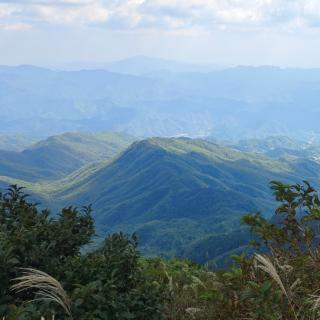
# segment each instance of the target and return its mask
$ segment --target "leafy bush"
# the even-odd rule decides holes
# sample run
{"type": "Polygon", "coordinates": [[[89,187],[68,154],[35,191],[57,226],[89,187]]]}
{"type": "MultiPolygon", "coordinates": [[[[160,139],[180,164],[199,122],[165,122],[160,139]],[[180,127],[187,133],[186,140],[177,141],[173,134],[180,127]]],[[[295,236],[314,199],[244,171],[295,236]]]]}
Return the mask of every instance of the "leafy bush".
{"type": "Polygon", "coordinates": [[[152,273],[155,278],[169,284],[173,298],[173,302],[168,304],[167,319],[177,320],[188,319],[241,319],[274,320],[278,319],[293,320],[305,320],[318,319],[320,315],[320,261],[319,238],[320,202],[318,195],[312,187],[306,182],[302,185],[288,185],[278,182],[273,182],[272,187],[276,198],[280,203],[271,220],[267,220],[258,213],[245,215],[243,221],[255,235],[254,240],[251,244],[257,253],[253,255],[244,254],[233,256],[234,265],[227,270],[213,272],[187,262],[179,261],[164,262],[160,260],[147,261],[147,271],[152,273]]]}
{"type": "Polygon", "coordinates": [[[251,244],[257,253],[253,255],[241,254],[233,257],[234,265],[226,270],[213,271],[188,261],[178,260],[165,261],[158,258],[141,258],[137,250],[137,240],[135,236],[130,237],[121,233],[110,235],[99,249],[81,255],[81,247],[89,243],[94,233],[93,223],[90,213],[90,208],[85,208],[80,212],[74,208],[63,209],[57,218],[51,218],[48,211],[39,211],[35,205],[27,202],[25,196],[20,189],[13,187],[5,194],[0,196],[0,315],[12,319],[30,320],[44,316],[51,320],[52,314],[58,319],[67,319],[68,315],[62,307],[49,301],[36,301],[31,304],[24,303],[27,300],[41,297],[33,290],[24,290],[16,295],[10,290],[11,280],[21,274],[20,267],[33,267],[48,273],[60,282],[70,300],[70,312],[75,319],[85,320],[106,319],[131,319],[206,320],[210,319],[295,320],[308,320],[320,318],[320,258],[319,243],[320,200],[318,195],[308,183],[289,185],[273,181],[272,188],[279,205],[271,219],[266,219],[258,213],[245,215],[243,221],[255,235],[251,244]]]}
{"type": "Polygon", "coordinates": [[[137,250],[137,242],[135,237],[129,237],[123,234],[113,234],[108,237],[100,248],[92,252],[81,254],[81,248],[85,245],[89,244],[94,234],[94,226],[90,207],[79,210],[71,207],[63,209],[57,217],[53,218],[47,210],[40,211],[36,205],[27,201],[27,197],[20,188],[13,186],[4,194],[0,194],[0,317],[8,319],[36,319],[42,316],[50,318],[55,315],[56,319],[68,319],[69,317],[60,305],[55,303],[51,300],[37,301],[41,296],[31,288],[20,292],[13,292],[10,288],[12,284],[12,280],[20,276],[22,272],[21,268],[34,268],[46,273],[58,280],[70,298],[71,304],[71,313],[74,319],[140,319],[162,319],[162,306],[167,298],[165,290],[146,276],[139,265],[139,254],[137,250]],[[32,299],[37,299],[32,303],[25,302],[32,299]]]}

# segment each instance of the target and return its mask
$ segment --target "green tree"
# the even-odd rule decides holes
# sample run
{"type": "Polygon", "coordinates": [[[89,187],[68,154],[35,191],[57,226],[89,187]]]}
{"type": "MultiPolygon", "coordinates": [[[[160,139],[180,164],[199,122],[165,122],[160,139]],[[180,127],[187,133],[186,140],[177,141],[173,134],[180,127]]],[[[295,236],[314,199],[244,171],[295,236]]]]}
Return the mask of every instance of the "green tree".
{"type": "Polygon", "coordinates": [[[32,319],[55,315],[57,319],[67,319],[68,317],[60,306],[49,301],[35,301],[31,303],[25,302],[38,296],[34,290],[27,290],[19,293],[11,291],[12,280],[21,275],[21,268],[33,268],[47,273],[58,280],[66,291],[71,300],[71,310],[75,319],[156,319],[162,319],[162,303],[165,299],[165,292],[142,273],[139,263],[139,254],[137,250],[137,241],[135,237],[129,237],[121,233],[110,235],[99,249],[86,253],[80,253],[83,246],[89,244],[94,234],[94,224],[90,207],[85,207],[80,210],[72,207],[63,209],[57,216],[52,216],[48,210],[39,210],[37,205],[28,201],[28,197],[18,186],[11,186],[7,192],[0,195],[0,316],[9,319],[32,319]]]}

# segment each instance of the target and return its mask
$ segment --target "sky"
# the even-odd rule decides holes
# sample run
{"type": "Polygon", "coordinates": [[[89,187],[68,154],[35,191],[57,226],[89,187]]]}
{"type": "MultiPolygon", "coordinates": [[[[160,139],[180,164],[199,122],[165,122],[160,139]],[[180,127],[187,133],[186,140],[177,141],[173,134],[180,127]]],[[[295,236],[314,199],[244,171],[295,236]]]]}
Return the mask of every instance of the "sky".
{"type": "Polygon", "coordinates": [[[303,67],[320,67],[320,0],[0,0],[0,64],[66,65],[77,62],[86,62],[101,63],[141,55],[196,63],[220,65],[273,65],[303,67]]]}

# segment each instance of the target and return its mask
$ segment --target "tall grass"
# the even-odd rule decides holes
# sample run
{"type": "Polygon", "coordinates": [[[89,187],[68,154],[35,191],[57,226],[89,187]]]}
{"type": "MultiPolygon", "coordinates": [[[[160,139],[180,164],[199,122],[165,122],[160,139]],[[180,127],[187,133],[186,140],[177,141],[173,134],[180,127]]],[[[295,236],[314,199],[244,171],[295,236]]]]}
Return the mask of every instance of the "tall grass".
{"type": "Polygon", "coordinates": [[[35,269],[29,268],[22,268],[22,276],[13,279],[16,283],[11,288],[12,291],[17,292],[22,292],[31,290],[35,290],[37,298],[31,301],[42,300],[50,301],[57,304],[61,306],[69,317],[72,318],[71,311],[71,302],[67,294],[63,288],[59,281],[54,278],[46,273],[35,269]]]}
{"type": "Polygon", "coordinates": [[[279,287],[288,300],[291,310],[295,320],[298,320],[298,317],[295,311],[291,295],[291,291],[290,288],[286,288],[275,266],[271,261],[269,258],[259,254],[255,254],[255,258],[257,262],[258,262],[257,267],[269,275],[275,282],[279,287]]]}

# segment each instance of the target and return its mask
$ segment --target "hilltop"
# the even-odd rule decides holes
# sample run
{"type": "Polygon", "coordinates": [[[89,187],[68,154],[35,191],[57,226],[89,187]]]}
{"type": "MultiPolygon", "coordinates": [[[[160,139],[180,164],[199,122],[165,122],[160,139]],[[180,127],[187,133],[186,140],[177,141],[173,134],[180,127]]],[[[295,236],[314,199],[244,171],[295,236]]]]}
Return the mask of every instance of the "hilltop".
{"type": "MultiPolygon", "coordinates": [[[[243,231],[239,221],[244,213],[260,211],[269,218],[272,213],[275,205],[269,186],[271,180],[280,180],[289,183],[308,179],[315,186],[319,185],[320,164],[311,157],[294,156],[285,154],[280,158],[268,156],[268,152],[248,152],[237,150],[235,146],[228,146],[200,139],[180,138],[152,138],[136,141],[132,137],[120,134],[85,134],[71,133],[49,138],[34,145],[21,153],[4,152],[3,155],[12,155],[10,161],[5,162],[0,156],[0,167],[3,173],[0,183],[3,188],[10,182],[26,187],[34,199],[56,211],[63,206],[75,205],[80,206],[92,204],[99,238],[113,231],[136,232],[140,239],[140,248],[145,255],[184,256],[202,263],[224,259],[230,252],[235,252],[247,242],[249,235],[243,231]]],[[[283,139],[271,138],[268,145],[272,149],[272,140],[276,147],[283,139]]],[[[266,145],[261,140],[257,145],[266,145]]],[[[257,142],[248,144],[256,147],[257,142]]]]}
{"type": "MultiPolygon", "coordinates": [[[[28,187],[42,195],[47,203],[53,207],[74,204],[78,205],[93,204],[94,215],[100,235],[113,231],[137,232],[141,241],[141,249],[148,254],[162,254],[168,256],[188,253],[192,258],[193,254],[187,248],[200,240],[205,244],[207,236],[212,244],[212,235],[227,234],[240,228],[239,220],[244,213],[262,210],[266,215],[271,214],[274,204],[269,187],[269,181],[279,179],[289,182],[305,179],[318,183],[320,164],[308,159],[273,159],[260,154],[251,154],[200,139],[178,138],[152,138],[134,143],[124,152],[108,163],[102,162],[90,165],[74,172],[64,179],[48,183],[32,184],[28,187]]],[[[233,241],[230,250],[237,249],[238,243],[233,241]]]]}

